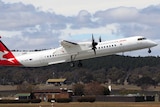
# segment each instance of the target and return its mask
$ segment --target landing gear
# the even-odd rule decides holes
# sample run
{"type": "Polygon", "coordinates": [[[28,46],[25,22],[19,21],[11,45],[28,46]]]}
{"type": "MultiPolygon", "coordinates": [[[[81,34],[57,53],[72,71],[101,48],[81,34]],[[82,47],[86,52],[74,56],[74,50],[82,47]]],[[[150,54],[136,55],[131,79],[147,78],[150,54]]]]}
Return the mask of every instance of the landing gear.
{"type": "Polygon", "coordinates": [[[74,59],[75,61],[76,55],[71,55],[71,61],[70,66],[73,67],[75,66],[74,59]]]}
{"type": "MultiPolygon", "coordinates": [[[[70,63],[70,67],[75,67],[75,62],[73,61],[71,62],[70,63]]],[[[82,65],[81,61],[78,61],[78,62],[77,66],[80,67],[82,67],[82,65]]]]}
{"type": "Polygon", "coordinates": [[[149,47],[148,53],[151,53],[151,49],[149,47]]]}
{"type": "Polygon", "coordinates": [[[70,67],[74,67],[75,65],[76,64],[72,61],[70,64],[70,67]]]}
{"type": "MultiPolygon", "coordinates": [[[[71,55],[70,59],[71,57],[70,67],[75,67],[75,59],[77,55],[71,55]]],[[[79,60],[77,65],[78,67],[82,67],[82,64],[80,60],[79,60]]]]}
{"type": "Polygon", "coordinates": [[[82,65],[81,61],[78,61],[78,67],[82,67],[82,65]]]}

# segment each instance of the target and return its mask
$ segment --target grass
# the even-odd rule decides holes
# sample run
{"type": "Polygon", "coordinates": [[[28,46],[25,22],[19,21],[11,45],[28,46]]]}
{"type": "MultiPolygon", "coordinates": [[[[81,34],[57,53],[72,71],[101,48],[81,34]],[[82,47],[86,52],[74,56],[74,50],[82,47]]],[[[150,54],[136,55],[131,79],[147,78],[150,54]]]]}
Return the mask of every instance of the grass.
{"type": "Polygon", "coordinates": [[[77,102],[67,103],[56,103],[53,105],[50,103],[46,103],[42,102],[44,103],[34,104],[0,104],[0,107],[160,107],[160,102],[102,102],[86,103],[81,103],[77,102]]]}

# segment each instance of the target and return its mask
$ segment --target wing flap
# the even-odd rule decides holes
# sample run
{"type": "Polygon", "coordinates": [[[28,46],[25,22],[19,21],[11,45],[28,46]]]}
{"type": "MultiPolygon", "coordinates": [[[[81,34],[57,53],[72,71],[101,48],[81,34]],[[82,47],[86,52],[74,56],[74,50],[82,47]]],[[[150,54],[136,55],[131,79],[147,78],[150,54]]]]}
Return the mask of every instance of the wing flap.
{"type": "Polygon", "coordinates": [[[66,62],[66,60],[59,60],[61,61],[57,61],[48,63],[49,65],[61,63],[66,62]]]}

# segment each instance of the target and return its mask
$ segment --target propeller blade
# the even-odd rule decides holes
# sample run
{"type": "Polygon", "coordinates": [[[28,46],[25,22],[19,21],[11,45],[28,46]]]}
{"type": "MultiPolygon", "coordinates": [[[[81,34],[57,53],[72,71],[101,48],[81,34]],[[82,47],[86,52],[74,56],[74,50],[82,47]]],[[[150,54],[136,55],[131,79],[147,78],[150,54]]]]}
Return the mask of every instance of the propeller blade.
{"type": "Polygon", "coordinates": [[[101,37],[100,35],[99,40],[99,42],[102,42],[101,37]]]}
{"type": "Polygon", "coordinates": [[[92,49],[94,50],[94,54],[96,55],[96,49],[92,49]]]}
{"type": "Polygon", "coordinates": [[[95,41],[92,33],[92,47],[94,45],[95,41]]]}
{"type": "Polygon", "coordinates": [[[95,41],[92,33],[92,48],[96,56],[96,48],[97,50],[96,45],[98,45],[97,41],[96,43],[95,41]]]}

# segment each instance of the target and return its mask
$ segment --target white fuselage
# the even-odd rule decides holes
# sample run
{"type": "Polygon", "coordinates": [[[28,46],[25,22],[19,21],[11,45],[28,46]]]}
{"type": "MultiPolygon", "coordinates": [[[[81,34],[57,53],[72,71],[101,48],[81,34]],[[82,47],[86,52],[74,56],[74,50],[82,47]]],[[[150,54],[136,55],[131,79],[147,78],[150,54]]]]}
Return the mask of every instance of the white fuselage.
{"type": "Polygon", "coordinates": [[[113,54],[123,52],[129,51],[142,49],[146,48],[150,48],[157,45],[156,43],[152,41],[141,36],[134,36],[136,37],[131,37],[122,39],[107,41],[102,42],[98,42],[98,44],[96,47],[96,54],[95,56],[94,51],[93,52],[91,42],[86,42],[78,43],[78,45],[70,47],[66,47],[68,48],[62,46],[58,48],[54,49],[46,50],[42,51],[30,52],[22,52],[19,54],[16,53],[18,52],[13,52],[13,55],[14,53],[16,59],[24,66],[29,67],[37,67],[60,63],[67,62],[75,61],[80,60],[87,59],[91,58],[104,56],[113,54]]]}

